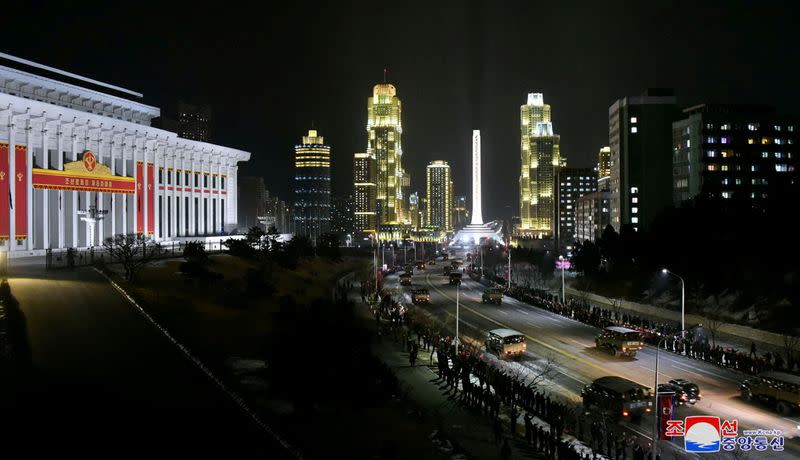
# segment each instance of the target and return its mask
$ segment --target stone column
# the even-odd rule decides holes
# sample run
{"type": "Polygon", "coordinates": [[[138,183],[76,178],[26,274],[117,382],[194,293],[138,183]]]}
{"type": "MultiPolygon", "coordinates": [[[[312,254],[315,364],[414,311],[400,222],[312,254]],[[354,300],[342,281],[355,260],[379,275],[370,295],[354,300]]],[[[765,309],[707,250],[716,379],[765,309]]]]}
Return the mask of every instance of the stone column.
{"type": "Polygon", "coordinates": [[[27,132],[26,151],[26,171],[27,175],[26,182],[26,187],[28,198],[26,201],[27,225],[27,250],[31,252],[34,248],[33,209],[33,205],[34,197],[32,192],[31,179],[33,156],[33,146],[32,127],[29,120],[27,132]]]}
{"type": "MultiPolygon", "coordinates": [[[[15,153],[16,145],[16,128],[13,115],[13,110],[10,110],[9,119],[9,167],[7,180],[9,181],[11,203],[16,203],[16,189],[14,181],[16,176],[16,157],[15,153]]],[[[16,246],[15,217],[15,210],[9,207],[9,226],[8,251],[12,252],[17,250],[16,246]]]]}
{"type": "MultiPolygon", "coordinates": [[[[99,165],[103,163],[104,138],[101,130],[98,135],[97,160],[97,164],[99,165]]],[[[97,239],[96,244],[102,245],[105,237],[104,226],[105,217],[101,215],[101,219],[97,222],[98,228],[97,239]]],[[[100,192],[97,192],[97,209],[102,210],[105,208],[104,203],[104,193],[100,192]]]]}
{"type": "MultiPolygon", "coordinates": [[[[49,224],[49,190],[45,189],[41,190],[43,196],[42,203],[42,234],[43,232],[42,248],[47,250],[50,246],[50,240],[49,236],[50,231],[49,224]]],[[[49,169],[48,131],[46,121],[42,125],[42,169],[49,169]]],[[[34,199],[34,190],[30,188],[31,199],[34,199]]]]}
{"type": "MultiPolygon", "coordinates": [[[[60,189],[57,193],[58,197],[58,248],[65,248],[65,212],[63,200],[64,200],[64,191],[60,189]]],[[[57,131],[57,169],[63,171],[64,167],[63,144],[63,127],[59,124],[57,131]]]]}
{"type": "MultiPolygon", "coordinates": [[[[77,201],[79,196],[77,191],[72,191],[71,210],[72,232],[72,248],[77,248],[79,243],[78,233],[79,229],[78,230],[77,201]]],[[[77,145],[78,140],[77,127],[73,125],[71,152],[71,157],[72,161],[77,161],[77,145]]]]}

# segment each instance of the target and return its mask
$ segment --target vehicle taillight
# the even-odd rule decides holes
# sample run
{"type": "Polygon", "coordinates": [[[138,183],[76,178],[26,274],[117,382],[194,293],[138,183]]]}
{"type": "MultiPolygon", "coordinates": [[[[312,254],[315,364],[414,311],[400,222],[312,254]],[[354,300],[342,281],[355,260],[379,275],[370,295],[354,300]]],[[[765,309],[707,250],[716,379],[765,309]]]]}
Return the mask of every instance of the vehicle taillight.
{"type": "Polygon", "coordinates": [[[651,413],[651,408],[649,407],[648,407],[644,410],[649,413],[650,411],[651,413]]]}
{"type": "Polygon", "coordinates": [[[626,411],[623,411],[622,414],[625,418],[626,417],[630,414],[626,411]]]}

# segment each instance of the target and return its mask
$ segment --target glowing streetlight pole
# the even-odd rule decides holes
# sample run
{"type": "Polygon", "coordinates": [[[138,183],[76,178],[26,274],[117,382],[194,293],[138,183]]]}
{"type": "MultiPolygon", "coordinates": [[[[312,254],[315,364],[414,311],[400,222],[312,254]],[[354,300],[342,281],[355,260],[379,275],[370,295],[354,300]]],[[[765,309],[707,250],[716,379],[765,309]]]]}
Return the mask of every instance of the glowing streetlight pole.
{"type": "Polygon", "coordinates": [[[672,272],[665,268],[663,268],[662,271],[663,274],[669,274],[674,276],[678,278],[681,282],[681,336],[685,338],[685,283],[683,278],[673,272],[672,272]]]}

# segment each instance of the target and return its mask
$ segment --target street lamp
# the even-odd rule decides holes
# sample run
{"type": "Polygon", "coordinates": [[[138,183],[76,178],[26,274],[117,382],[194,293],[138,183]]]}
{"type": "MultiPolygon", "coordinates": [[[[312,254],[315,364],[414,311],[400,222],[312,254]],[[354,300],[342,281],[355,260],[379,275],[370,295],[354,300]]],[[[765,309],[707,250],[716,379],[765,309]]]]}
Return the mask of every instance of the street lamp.
{"type": "Polygon", "coordinates": [[[565,260],[563,256],[559,254],[559,262],[557,263],[557,267],[561,268],[562,275],[561,278],[562,282],[561,297],[561,302],[565,304],[565,291],[564,272],[565,268],[569,265],[569,262],[565,260]]]}
{"type": "MultiPolygon", "coordinates": [[[[667,338],[666,336],[662,336],[659,340],[656,347],[655,364],[654,391],[654,397],[653,412],[654,416],[653,435],[653,458],[655,458],[657,451],[657,444],[660,438],[660,433],[658,429],[659,422],[663,408],[659,411],[658,400],[658,383],[659,353],[661,345],[667,338]]],[[[665,268],[662,272],[669,273],[665,268]]],[[[685,331],[682,329],[681,332],[682,336],[685,331]]]]}
{"type": "Polygon", "coordinates": [[[681,338],[685,337],[685,283],[683,278],[663,267],[662,273],[666,275],[672,275],[678,278],[681,282],[681,338]]]}
{"type": "Polygon", "coordinates": [[[456,284],[457,291],[456,298],[456,344],[457,348],[460,343],[459,328],[459,294],[461,281],[459,279],[456,284]]]}

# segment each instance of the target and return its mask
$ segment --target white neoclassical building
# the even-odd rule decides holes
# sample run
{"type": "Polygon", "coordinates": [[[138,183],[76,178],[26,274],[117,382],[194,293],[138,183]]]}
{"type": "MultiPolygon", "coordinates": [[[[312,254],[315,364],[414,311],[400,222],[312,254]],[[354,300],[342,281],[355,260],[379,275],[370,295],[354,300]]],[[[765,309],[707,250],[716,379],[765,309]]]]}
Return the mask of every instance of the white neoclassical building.
{"type": "Polygon", "coordinates": [[[100,245],[105,238],[118,234],[146,234],[158,241],[193,239],[226,233],[237,226],[237,162],[249,160],[250,153],[232,148],[179,138],[175,133],[152,127],[150,121],[161,114],[158,108],[135,102],[142,94],[0,53],[0,248],[11,256],[42,254],[46,248],[83,248],[100,245]]]}

